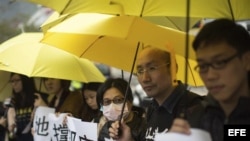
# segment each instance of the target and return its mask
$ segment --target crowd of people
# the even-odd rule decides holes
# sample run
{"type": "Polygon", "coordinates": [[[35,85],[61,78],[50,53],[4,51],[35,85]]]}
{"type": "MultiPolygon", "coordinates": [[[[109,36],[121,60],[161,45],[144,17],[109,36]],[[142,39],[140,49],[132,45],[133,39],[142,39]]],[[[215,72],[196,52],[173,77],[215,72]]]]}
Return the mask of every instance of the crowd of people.
{"type": "Polygon", "coordinates": [[[204,25],[195,38],[193,42],[193,48],[196,54],[197,65],[195,68],[200,75],[208,91],[208,95],[200,95],[188,90],[188,84],[185,84],[176,78],[176,74],[179,69],[172,51],[164,50],[152,45],[145,46],[143,50],[138,54],[136,61],[137,78],[139,83],[148,97],[152,98],[144,108],[133,104],[133,92],[128,81],[122,78],[108,78],[102,83],[91,82],[84,84],[81,90],[70,91],[69,88],[70,81],[51,78],[43,78],[42,81],[48,93],[49,94],[45,94],[36,89],[33,79],[20,74],[12,73],[10,77],[10,83],[13,89],[11,101],[11,105],[0,119],[0,136],[6,130],[9,141],[33,141],[32,126],[28,132],[23,132],[34,116],[34,112],[38,106],[46,106],[55,108],[55,111],[61,113],[68,113],[68,116],[72,116],[88,122],[94,122],[98,124],[98,141],[103,141],[110,138],[119,141],[153,141],[156,134],[161,133],[176,132],[186,134],[191,134],[190,128],[198,128],[207,131],[211,136],[213,141],[223,141],[224,135],[224,125],[250,125],[250,95],[249,84],[250,78],[249,74],[250,66],[250,35],[243,27],[228,19],[218,19],[204,25]]]}

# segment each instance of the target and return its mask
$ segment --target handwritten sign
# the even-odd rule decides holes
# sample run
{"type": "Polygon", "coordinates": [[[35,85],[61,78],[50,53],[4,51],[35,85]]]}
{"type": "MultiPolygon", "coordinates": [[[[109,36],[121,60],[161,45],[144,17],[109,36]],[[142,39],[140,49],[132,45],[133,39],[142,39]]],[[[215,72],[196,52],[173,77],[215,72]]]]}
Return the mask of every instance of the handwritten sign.
{"type": "Polygon", "coordinates": [[[68,141],[97,141],[97,123],[88,122],[84,122],[78,119],[71,117],[67,117],[68,135],[68,141]]]}
{"type": "Polygon", "coordinates": [[[35,113],[34,122],[33,120],[34,136],[34,140],[37,141],[49,141],[50,139],[50,132],[49,125],[50,127],[49,123],[50,124],[48,117],[49,112],[50,113],[54,113],[56,109],[47,107],[40,106],[36,109],[35,113]]]}
{"type": "Polygon", "coordinates": [[[50,137],[52,141],[67,141],[68,129],[67,125],[65,124],[63,124],[63,122],[66,117],[66,113],[62,113],[57,115],[53,113],[49,113],[48,117],[49,119],[50,125],[49,123],[50,134],[51,136],[50,137]]]}

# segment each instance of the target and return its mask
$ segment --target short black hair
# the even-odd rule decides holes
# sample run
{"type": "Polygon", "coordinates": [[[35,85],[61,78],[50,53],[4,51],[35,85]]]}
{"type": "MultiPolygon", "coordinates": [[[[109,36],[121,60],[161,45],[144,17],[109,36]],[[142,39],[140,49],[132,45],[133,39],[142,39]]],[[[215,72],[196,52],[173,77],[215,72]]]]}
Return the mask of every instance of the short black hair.
{"type": "Polygon", "coordinates": [[[222,42],[226,42],[227,43],[235,49],[236,49],[240,56],[241,55],[250,50],[250,36],[247,30],[242,26],[238,24],[234,21],[229,19],[221,18],[223,19],[217,19],[205,25],[200,31],[193,42],[193,49],[196,51],[202,44],[205,45],[213,44],[222,42]]]}

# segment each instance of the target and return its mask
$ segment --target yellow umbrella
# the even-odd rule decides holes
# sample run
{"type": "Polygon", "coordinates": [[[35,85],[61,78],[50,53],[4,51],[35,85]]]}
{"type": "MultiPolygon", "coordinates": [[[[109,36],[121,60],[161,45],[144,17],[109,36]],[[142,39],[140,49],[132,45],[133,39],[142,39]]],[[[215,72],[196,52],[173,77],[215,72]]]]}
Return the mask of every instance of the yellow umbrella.
{"type": "MultiPolygon", "coordinates": [[[[81,12],[93,12],[111,14],[119,14],[139,16],[167,16],[182,17],[186,17],[187,0],[83,0],[26,0],[28,1],[46,6],[53,9],[61,14],[69,14],[69,13],[73,14],[81,12]]],[[[250,4],[250,0],[190,0],[190,17],[209,18],[219,18],[223,17],[238,20],[245,20],[250,18],[250,9],[248,8],[250,4]]]]}
{"type": "MultiPolygon", "coordinates": [[[[160,25],[171,28],[176,29],[182,31],[186,31],[186,18],[182,17],[176,17],[158,16],[147,16],[145,17],[140,17],[142,18],[145,20],[146,20],[155,24],[160,25]]],[[[41,26],[43,32],[45,32],[50,28],[54,26],[59,23],[63,22],[66,19],[72,16],[74,16],[74,14],[69,14],[59,15],[59,13],[57,12],[53,12],[53,13],[41,26]]],[[[190,29],[199,21],[201,21],[201,18],[190,18],[190,29]]]]}
{"type": "MultiPolygon", "coordinates": [[[[139,17],[131,16],[116,16],[100,14],[90,14],[82,13],[71,17],[53,27],[47,31],[42,41],[43,42],[54,46],[67,51],[76,55],[109,65],[126,71],[131,72],[137,48],[138,46],[140,51],[144,46],[148,44],[153,45],[166,50],[167,45],[174,47],[179,53],[184,56],[185,37],[185,33],[175,30],[158,26],[146,21],[139,17]]],[[[196,85],[191,77],[190,79],[190,84],[196,85]]],[[[195,79],[200,79],[198,75],[195,79]]],[[[193,37],[189,38],[193,40],[193,37]]]]}
{"type": "Polygon", "coordinates": [[[86,59],[80,58],[65,51],[50,46],[45,44],[39,43],[43,36],[43,33],[23,33],[12,39],[8,40],[0,46],[0,48],[5,48],[0,51],[0,70],[14,72],[26,75],[30,77],[45,77],[61,79],[73,80],[83,82],[102,82],[106,79],[102,74],[94,64],[94,63],[86,59]],[[23,43],[19,42],[15,43],[15,40],[23,40],[23,43]]]}
{"type": "MultiPolygon", "coordinates": [[[[183,32],[168,28],[159,26],[146,21],[139,17],[133,16],[117,16],[101,14],[89,13],[81,13],[67,18],[62,22],[53,27],[46,32],[42,42],[52,45],[77,55],[78,56],[88,56],[89,48],[95,48],[95,46],[99,44],[104,47],[97,47],[96,52],[104,52],[108,47],[111,50],[122,51],[124,52],[127,46],[132,46],[135,50],[138,42],[142,43],[154,45],[165,49],[166,44],[171,45],[175,49],[176,53],[180,55],[185,56],[185,32],[183,32]],[[88,52],[82,52],[82,50],[88,50],[88,52]],[[111,41],[113,45],[111,47],[110,43],[111,41]]],[[[190,48],[189,51],[191,59],[195,59],[194,51],[190,48]]],[[[108,56],[107,59],[111,58],[120,57],[113,53],[114,56],[108,56]]],[[[135,51],[131,50],[131,52],[125,52],[131,56],[135,51]]],[[[193,36],[190,36],[190,46],[194,38],[193,36]]],[[[118,64],[113,65],[117,66],[118,64]]]]}

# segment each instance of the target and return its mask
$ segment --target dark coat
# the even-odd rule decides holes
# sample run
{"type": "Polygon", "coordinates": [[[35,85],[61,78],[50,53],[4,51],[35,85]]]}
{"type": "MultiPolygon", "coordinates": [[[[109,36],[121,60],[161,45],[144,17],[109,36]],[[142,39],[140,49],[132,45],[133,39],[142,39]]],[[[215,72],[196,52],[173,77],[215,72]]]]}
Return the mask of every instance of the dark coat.
{"type": "MultiPolygon", "coordinates": [[[[133,137],[135,141],[140,141],[140,138],[144,135],[142,134],[145,129],[146,123],[146,121],[144,117],[141,116],[143,115],[137,112],[138,111],[133,111],[134,113],[133,119],[129,122],[125,123],[129,126],[131,130],[132,137],[133,137]]],[[[98,138],[98,141],[105,141],[105,138],[110,138],[109,135],[109,130],[108,132],[110,125],[111,127],[112,122],[108,121],[109,122],[106,122],[100,131],[98,138]]]]}
{"type": "Polygon", "coordinates": [[[6,132],[6,128],[1,125],[0,126],[0,141],[4,141],[6,132]]]}
{"type": "Polygon", "coordinates": [[[186,116],[187,109],[194,107],[199,104],[203,101],[204,97],[187,90],[187,86],[186,86],[182,83],[179,81],[178,85],[171,94],[163,103],[164,104],[160,105],[154,100],[152,100],[152,102],[148,108],[147,113],[147,129],[148,130],[144,131],[145,135],[144,138],[141,138],[141,141],[144,140],[149,141],[153,141],[155,136],[156,132],[159,133],[169,129],[172,125],[173,122],[175,118],[182,116],[186,116]]]}
{"type": "Polygon", "coordinates": [[[224,112],[217,101],[212,98],[212,96],[208,96],[202,103],[202,104],[190,110],[187,118],[189,122],[191,125],[191,127],[204,129],[210,133],[213,140],[214,141],[223,141],[224,131],[224,125],[228,124],[229,125],[233,125],[238,124],[236,125],[241,125],[245,124],[250,125],[250,98],[248,97],[240,98],[239,102],[235,109],[233,111],[229,116],[227,119],[224,113],[224,112]]]}
{"type": "MultiPolygon", "coordinates": [[[[83,100],[82,93],[81,95],[80,91],[71,91],[73,92],[68,91],[64,91],[60,99],[59,104],[56,108],[56,112],[65,113],[71,113],[74,117],[79,118],[81,118],[81,107],[83,103],[82,98],[83,100]]],[[[54,97],[50,103],[49,105],[50,107],[54,107],[55,97],[54,97]]]]}

